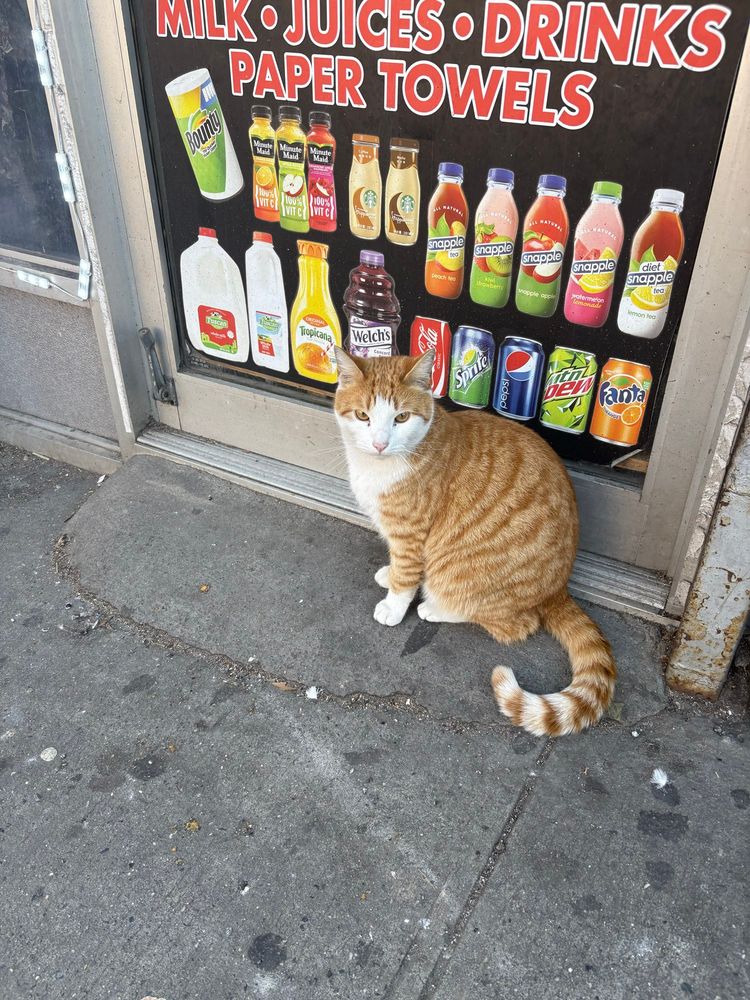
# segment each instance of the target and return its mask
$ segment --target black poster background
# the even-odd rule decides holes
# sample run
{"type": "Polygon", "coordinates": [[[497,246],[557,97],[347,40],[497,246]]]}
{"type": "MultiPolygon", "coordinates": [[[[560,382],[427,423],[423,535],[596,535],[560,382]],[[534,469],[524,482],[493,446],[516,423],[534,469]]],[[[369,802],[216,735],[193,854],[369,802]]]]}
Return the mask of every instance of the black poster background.
{"type": "MultiPolygon", "coordinates": [[[[156,0],[130,0],[164,230],[185,362],[191,363],[182,307],[179,267],[180,253],[196,240],[199,226],[216,228],[220,245],[236,260],[244,277],[244,256],[255,229],[270,231],[282,265],[288,307],[292,305],[298,287],[297,240],[302,237],[330,244],[331,292],[346,336],[346,322],[341,306],[349,275],[364,247],[382,251],[402,306],[399,352],[408,353],[410,323],[416,314],[447,320],[453,332],[464,323],[491,330],[497,345],[510,333],[542,342],[547,359],[556,344],[595,353],[600,368],[610,356],[649,364],[655,378],[638,446],[647,447],[654,435],[668,370],[694,264],[747,25],[747,0],[725,0],[731,16],[722,29],[727,48],[718,66],[708,71],[613,65],[602,48],[597,64],[523,59],[520,48],[503,60],[480,55],[484,1],[447,2],[441,18],[445,28],[444,47],[436,54],[373,52],[363,46],[318,50],[307,41],[293,51],[357,56],[364,65],[366,110],[328,106],[338,149],[335,167],[338,227],[334,234],[310,232],[307,238],[255,220],[253,213],[251,159],[248,136],[253,102],[271,104],[275,122],[279,102],[268,96],[253,98],[251,83],[241,98],[231,94],[228,49],[247,48],[256,58],[263,49],[273,49],[281,65],[287,46],[281,34],[290,21],[291,1],[277,4],[278,26],[269,32],[261,25],[262,0],[252,3],[247,17],[258,37],[255,43],[156,37],[156,0]],[[517,312],[513,296],[502,311],[473,304],[468,293],[474,213],[486,189],[486,174],[493,165],[515,170],[515,196],[520,219],[513,274],[514,290],[523,220],[536,195],[536,182],[540,173],[560,173],[567,178],[566,204],[570,220],[560,303],[553,317],[540,320],[517,312]],[[548,106],[562,108],[561,82],[573,69],[587,69],[599,78],[591,91],[594,107],[592,120],[582,130],[502,123],[495,112],[490,120],[453,119],[447,102],[432,117],[415,116],[401,101],[398,112],[383,111],[383,78],[377,73],[377,59],[390,56],[412,63],[424,58],[438,64],[518,66],[551,71],[548,106]],[[349,231],[348,182],[354,131],[379,135],[383,191],[389,163],[389,143],[392,136],[416,138],[420,141],[419,172],[422,190],[419,238],[414,247],[397,247],[385,238],[385,226],[378,241],[361,241],[349,231]],[[652,192],[661,186],[684,191],[685,250],[677,274],[666,325],[659,337],[652,341],[619,333],[616,320],[632,238],[649,211],[652,192]],[[588,205],[595,180],[619,181],[624,188],[621,212],[626,230],[609,318],[603,328],[593,330],[569,323],[563,316],[562,301],[570,269],[574,229],[588,205]],[[245,179],[244,191],[225,203],[213,203],[200,196],[164,88],[171,79],[199,67],[209,68],[245,179]],[[424,285],[428,201],[436,185],[438,163],[446,159],[464,166],[464,188],[470,209],[464,291],[452,302],[427,295],[424,285]],[[475,16],[474,35],[460,43],[451,32],[455,15],[467,10],[475,16]]],[[[605,464],[623,456],[624,449],[597,441],[587,433],[577,436],[545,429],[534,419],[529,423],[565,458],[605,464]]],[[[679,54],[688,46],[687,19],[670,36],[679,54]]],[[[304,129],[313,106],[308,89],[295,102],[302,108],[304,129]]],[[[293,366],[285,380],[320,391],[323,386],[296,375],[293,366]]],[[[246,374],[269,376],[248,360],[246,374]]],[[[615,19],[620,3],[607,3],[615,19]]],[[[224,5],[216,0],[220,20],[224,5]]]]}

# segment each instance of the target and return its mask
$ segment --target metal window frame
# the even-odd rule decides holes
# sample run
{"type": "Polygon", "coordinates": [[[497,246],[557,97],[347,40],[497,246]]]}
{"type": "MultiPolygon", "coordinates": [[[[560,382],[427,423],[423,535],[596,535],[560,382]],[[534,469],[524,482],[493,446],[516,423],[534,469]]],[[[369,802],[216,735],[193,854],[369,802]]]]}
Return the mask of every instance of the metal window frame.
{"type": "MultiPolygon", "coordinates": [[[[129,319],[129,330],[114,331],[129,400],[151,393],[133,375],[132,345],[136,326],[149,326],[176,381],[179,407],[150,403],[147,408],[166,426],[204,437],[212,422],[221,421],[221,443],[335,476],[344,474],[319,456],[337,437],[330,409],[313,400],[295,398],[260,385],[238,385],[179,370],[179,352],[139,82],[137,75],[127,0],[38,0],[51,11],[69,91],[71,113],[90,201],[95,211],[104,282],[112,310],[129,319]],[[104,220],[96,206],[106,200],[115,211],[104,220]],[[94,148],[90,138],[93,132],[101,138],[94,148]],[[86,86],[86,101],[76,100],[86,86]],[[112,258],[126,249],[126,257],[112,258]]],[[[614,557],[678,579],[747,335],[750,310],[750,253],[728,239],[740,220],[750,219],[750,185],[743,170],[750,157],[750,41],[746,41],[688,297],[686,302],[651,459],[641,488],[571,469],[582,511],[583,537],[608,533],[614,557]]],[[[142,397],[133,437],[146,425],[142,397]]],[[[674,591],[668,597],[677,612],[674,591]]]]}

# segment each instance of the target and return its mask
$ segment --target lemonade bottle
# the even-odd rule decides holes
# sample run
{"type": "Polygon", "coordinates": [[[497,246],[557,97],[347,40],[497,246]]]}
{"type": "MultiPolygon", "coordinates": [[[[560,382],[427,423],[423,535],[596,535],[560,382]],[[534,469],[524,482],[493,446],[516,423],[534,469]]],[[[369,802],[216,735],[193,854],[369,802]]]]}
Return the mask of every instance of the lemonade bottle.
{"type": "Polygon", "coordinates": [[[280,125],[276,132],[276,142],[279,167],[280,209],[280,223],[282,228],[297,232],[305,233],[309,231],[309,211],[305,175],[306,136],[301,127],[301,110],[297,106],[285,105],[279,108],[280,125]]]}
{"type": "Polygon", "coordinates": [[[549,317],[554,314],[559,300],[561,271],[565,248],[569,233],[569,223],[564,201],[566,190],[566,179],[558,175],[546,174],[540,176],[537,189],[538,195],[524,221],[523,244],[515,298],[516,306],[520,312],[539,317],[549,317]]]}
{"type": "Polygon", "coordinates": [[[591,204],[580,220],[575,232],[573,260],[565,298],[564,312],[566,319],[572,323],[598,329],[606,322],[611,306],[615,273],[624,237],[624,228],[618,206],[622,196],[622,184],[598,180],[594,185],[591,204]]]}
{"type": "Polygon", "coordinates": [[[503,308],[507,303],[510,295],[513,252],[518,226],[518,213],[512,193],[514,182],[514,172],[501,168],[491,168],[487,180],[487,190],[477,209],[475,220],[475,239],[474,254],[470,278],[470,293],[472,301],[493,308],[503,308]]]}
{"type": "Polygon", "coordinates": [[[301,239],[298,243],[299,257],[299,285],[290,316],[291,337],[294,366],[299,375],[318,381],[331,384],[337,382],[337,369],[334,346],[342,346],[341,326],[330,293],[329,283],[328,246],[301,239]]]}
{"type": "Polygon", "coordinates": [[[279,193],[275,162],[276,148],[275,132],[272,125],[272,115],[269,106],[256,105],[251,108],[252,124],[249,130],[249,136],[253,160],[253,205],[256,218],[270,222],[279,222],[279,193]]]}
{"type": "Polygon", "coordinates": [[[637,231],[631,248],[629,270],[618,313],[618,326],[621,331],[631,335],[652,339],[660,334],[666,321],[672,288],[678,265],[684,249],[684,236],[680,216],[684,203],[684,193],[669,189],[657,189],[653,196],[650,215],[637,231]]]}
{"type": "Polygon", "coordinates": [[[425,271],[425,285],[427,292],[435,296],[450,299],[458,298],[463,288],[466,233],[469,213],[468,206],[462,187],[463,167],[457,163],[444,162],[439,165],[439,183],[429,203],[428,216],[429,230],[425,271]]]}

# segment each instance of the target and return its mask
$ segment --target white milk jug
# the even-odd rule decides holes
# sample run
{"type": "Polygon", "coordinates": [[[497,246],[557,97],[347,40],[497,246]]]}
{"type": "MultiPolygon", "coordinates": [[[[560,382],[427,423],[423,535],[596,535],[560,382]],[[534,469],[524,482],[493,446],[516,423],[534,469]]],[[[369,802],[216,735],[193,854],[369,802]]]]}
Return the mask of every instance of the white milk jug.
{"type": "Polygon", "coordinates": [[[182,253],[180,265],[184,309],[189,339],[193,347],[212,357],[228,362],[243,363],[249,359],[249,335],[243,283],[239,268],[232,258],[219,245],[215,230],[200,227],[198,240],[182,253]]]}
{"type": "Polygon", "coordinates": [[[257,365],[282,373],[289,372],[289,336],[287,308],[280,260],[274,249],[271,235],[264,232],[254,232],[252,244],[246,253],[245,262],[247,293],[247,305],[250,327],[250,343],[253,362],[257,365]]]}

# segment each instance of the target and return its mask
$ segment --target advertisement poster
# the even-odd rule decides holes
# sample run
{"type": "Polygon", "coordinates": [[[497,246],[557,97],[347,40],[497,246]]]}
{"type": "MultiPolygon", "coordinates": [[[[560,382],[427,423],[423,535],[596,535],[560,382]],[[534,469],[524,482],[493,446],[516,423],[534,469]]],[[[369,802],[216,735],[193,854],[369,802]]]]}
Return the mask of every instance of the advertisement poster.
{"type": "Polygon", "coordinates": [[[259,378],[324,395],[336,390],[334,342],[362,355],[420,352],[434,342],[443,353],[433,384],[448,406],[486,407],[503,419],[525,420],[565,458],[607,464],[651,444],[698,247],[747,26],[745,0],[713,4],[400,0],[132,0],[133,25],[185,367],[208,365],[216,376],[259,378]]]}

